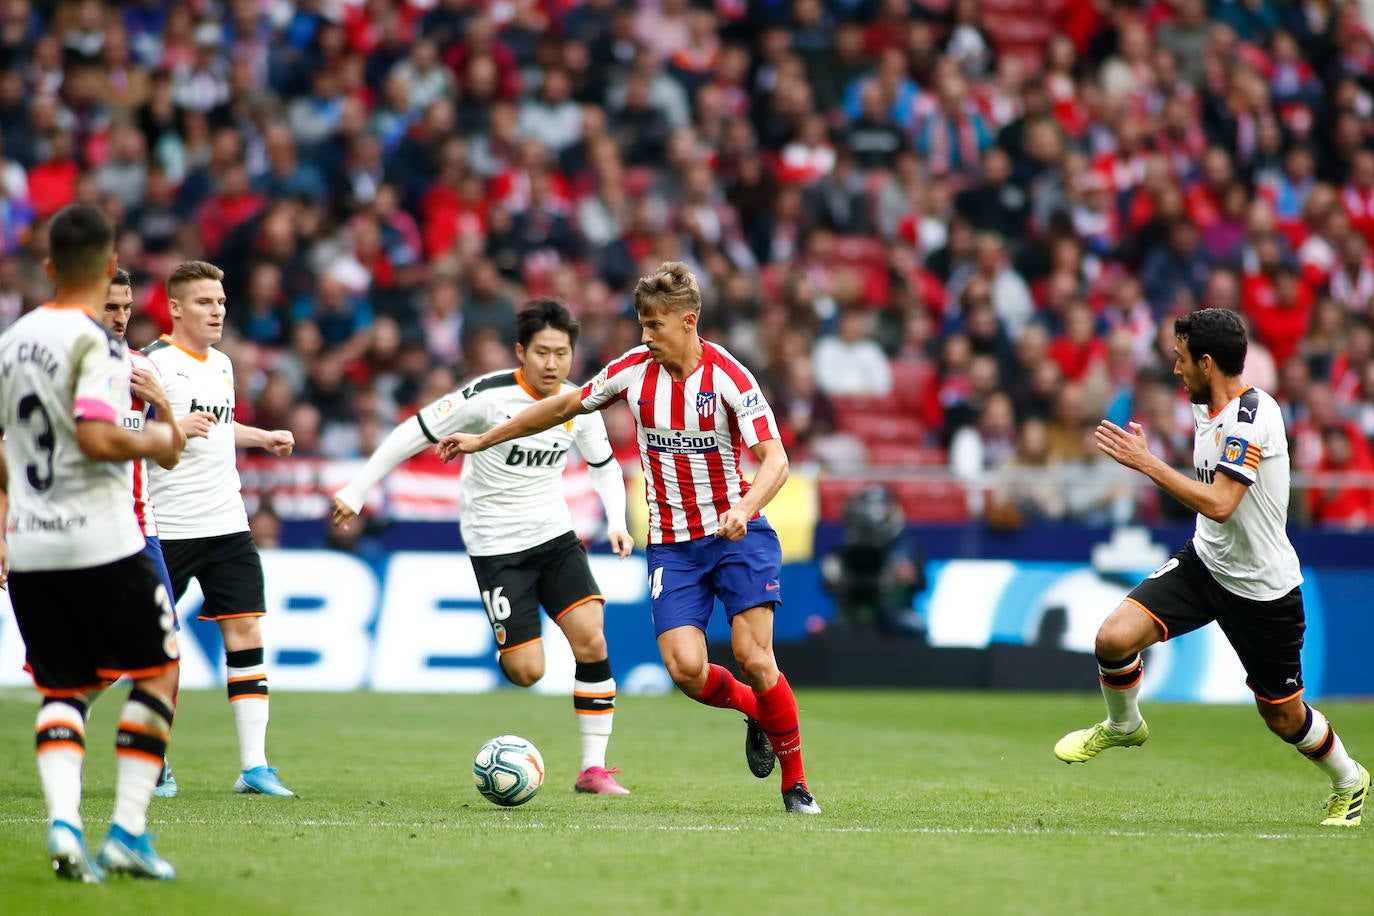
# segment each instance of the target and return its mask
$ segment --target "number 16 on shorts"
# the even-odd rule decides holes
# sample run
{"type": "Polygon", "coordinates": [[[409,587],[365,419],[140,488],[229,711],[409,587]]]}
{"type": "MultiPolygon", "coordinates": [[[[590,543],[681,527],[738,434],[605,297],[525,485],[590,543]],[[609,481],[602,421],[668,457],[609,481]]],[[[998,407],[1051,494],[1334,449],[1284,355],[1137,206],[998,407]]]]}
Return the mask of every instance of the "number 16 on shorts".
{"type": "Polygon", "coordinates": [[[498,645],[504,645],[506,636],[506,628],[503,622],[511,616],[511,606],[509,600],[502,595],[503,587],[499,586],[493,589],[481,591],[481,598],[498,645]]]}

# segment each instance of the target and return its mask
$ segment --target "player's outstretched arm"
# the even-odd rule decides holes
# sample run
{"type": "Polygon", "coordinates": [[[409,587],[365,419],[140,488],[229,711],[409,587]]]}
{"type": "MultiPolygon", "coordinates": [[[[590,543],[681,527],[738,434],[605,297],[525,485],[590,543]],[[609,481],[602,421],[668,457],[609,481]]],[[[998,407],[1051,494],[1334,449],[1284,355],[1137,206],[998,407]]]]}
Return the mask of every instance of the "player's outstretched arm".
{"type": "Polygon", "coordinates": [[[1129,423],[1129,429],[1124,429],[1104,419],[1094,431],[1098,449],[1124,466],[1143,473],[1162,489],[1196,512],[1218,523],[1225,523],[1239,505],[1247,490],[1246,485],[1224,473],[1217,473],[1212,483],[1199,481],[1178,471],[1150,452],[1141,423],[1129,423]]]}
{"type": "Polygon", "coordinates": [[[582,406],[580,390],[570,390],[562,394],[542,399],[524,410],[511,419],[479,435],[456,433],[445,437],[437,444],[440,457],[447,463],[459,455],[481,451],[508,440],[536,434],[572,419],[579,414],[589,412],[582,406]]]}
{"type": "Polygon", "coordinates": [[[331,517],[334,525],[344,528],[360,513],[369,491],[387,474],[402,462],[419,453],[430,444],[418,417],[411,417],[393,429],[368,459],[363,468],[351,481],[336,493],[331,517]]]}
{"type": "Polygon", "coordinates": [[[159,421],[150,421],[141,433],[135,433],[107,420],[79,419],[76,424],[78,446],[83,455],[90,460],[117,462],[148,458],[162,464],[168,461],[175,463],[177,451],[175,446],[176,438],[170,424],[159,421]]]}
{"type": "Polygon", "coordinates": [[[720,515],[716,535],[736,542],[744,537],[749,519],[762,510],[777,494],[789,477],[789,462],[785,449],[780,440],[768,439],[757,443],[750,450],[761,463],[748,492],[738,503],[720,515]]]}
{"type": "Polygon", "coordinates": [[[288,430],[266,430],[246,425],[235,421],[234,426],[236,448],[262,448],[279,457],[288,457],[294,449],[294,435],[288,430]]]}

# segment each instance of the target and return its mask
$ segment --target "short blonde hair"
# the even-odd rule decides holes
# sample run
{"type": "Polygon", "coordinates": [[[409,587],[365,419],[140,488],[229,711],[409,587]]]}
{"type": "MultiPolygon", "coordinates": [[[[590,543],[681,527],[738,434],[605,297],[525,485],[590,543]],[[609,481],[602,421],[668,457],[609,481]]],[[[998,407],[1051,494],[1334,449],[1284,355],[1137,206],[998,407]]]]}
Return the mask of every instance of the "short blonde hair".
{"type": "Polygon", "coordinates": [[[675,313],[691,312],[699,315],[702,308],[702,300],[698,282],[685,263],[678,261],[666,261],[653,274],[640,278],[635,288],[635,307],[637,312],[662,309],[675,313]]]}
{"type": "Polygon", "coordinates": [[[193,260],[180,263],[170,273],[167,280],[167,294],[169,299],[180,299],[186,285],[195,281],[204,280],[222,281],[224,276],[223,270],[206,261],[193,260]]]}

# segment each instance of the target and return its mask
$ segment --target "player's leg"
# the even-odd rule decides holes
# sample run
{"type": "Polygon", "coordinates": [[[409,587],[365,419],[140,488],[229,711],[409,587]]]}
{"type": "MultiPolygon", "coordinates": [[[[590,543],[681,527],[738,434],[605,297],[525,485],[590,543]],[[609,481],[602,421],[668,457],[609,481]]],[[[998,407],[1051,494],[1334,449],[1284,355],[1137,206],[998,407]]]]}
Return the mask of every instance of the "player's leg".
{"type": "Polygon", "coordinates": [[[543,678],[545,667],[538,590],[537,549],[512,554],[488,556],[470,556],[470,560],[497,647],[499,665],[507,680],[518,687],[530,687],[543,678]]]}
{"type": "Polygon", "coordinates": [[[1362,808],[1371,785],[1368,771],[1351,757],[1339,736],[1320,711],[1304,702],[1301,668],[1301,652],[1305,629],[1305,616],[1300,588],[1269,603],[1236,598],[1217,621],[1247,672],[1247,683],[1255,694],[1257,709],[1271,731],[1290,744],[1325,773],[1331,784],[1323,826],[1358,826],[1362,819],[1362,808]]]}
{"type": "Polygon", "coordinates": [[[757,702],[753,691],[722,666],[710,664],[707,656],[705,634],[715,599],[712,589],[714,580],[713,569],[723,542],[712,539],[671,545],[649,544],[647,551],[652,616],[661,658],[673,682],[687,696],[705,705],[736,710],[753,719],[757,718],[757,702]]]}
{"type": "Polygon", "coordinates": [[[85,603],[70,594],[85,571],[59,572],[11,572],[8,585],[16,623],[25,645],[27,666],[43,699],[35,721],[35,748],[37,767],[48,814],[48,854],[57,878],[95,884],[103,880],[103,873],[86,847],[80,810],[82,797],[86,718],[93,695],[105,687],[105,681],[96,672],[96,662],[91,645],[97,637],[84,626],[85,603]]]}
{"type": "Polygon", "coordinates": [[[1196,629],[1215,619],[1215,603],[1221,590],[1188,544],[1132,590],[1100,626],[1095,642],[1095,653],[1099,671],[1099,679],[1108,717],[1098,724],[1066,734],[1055,744],[1054,755],[1067,763],[1086,762],[1110,747],[1140,747],[1149,737],[1149,728],[1141,715],[1138,701],[1144,670],[1140,653],[1158,642],[1196,629]]]}
{"type": "Polygon", "coordinates": [[[266,737],[270,716],[270,695],[260,618],[266,614],[263,574],[259,554],[248,531],[222,537],[205,539],[207,556],[195,574],[206,597],[199,617],[217,622],[225,648],[227,697],[234,717],[239,745],[241,772],[233,787],[237,793],[288,796],[295,794],[282,784],[266,755],[266,737]]]}
{"type": "Polygon", "coordinates": [[[154,851],[147,833],[147,813],[164,760],[172,725],[171,699],[177,682],[178,651],[172,602],[150,558],[142,552],[103,569],[108,580],[100,583],[107,623],[100,632],[102,650],[96,673],[110,680],[127,675],[134,683],[120,713],[116,743],[117,772],[114,808],[110,830],[100,850],[99,861],[107,873],[126,873],[138,877],[171,880],[176,871],[154,851]]]}
{"type": "MultiPolygon", "coordinates": [[[[764,519],[750,521],[745,537],[737,542],[724,542],[715,573],[715,587],[730,619],[732,651],[740,671],[756,695],[757,720],[769,747],[781,767],[785,809],[791,813],[820,813],[820,809],[809,791],[804,768],[797,702],[787,679],[777,666],[773,646],[774,607],[782,601],[780,579],[782,558],[778,535],[764,519]]],[[[756,775],[772,767],[754,770],[755,759],[746,743],[746,754],[756,775]]]]}
{"type": "Polygon", "coordinates": [[[606,755],[613,729],[616,694],[616,687],[604,632],[604,605],[599,586],[592,575],[586,552],[579,538],[571,532],[544,546],[538,569],[538,594],[540,602],[567,638],[575,660],[573,710],[578,724],[582,759],[575,787],[579,792],[620,795],[629,793],[613,776],[620,771],[607,768],[606,755]]]}
{"type": "MultiPolygon", "coordinates": [[[[174,605],[176,591],[170,578],[160,540],[155,536],[146,538],[145,550],[170,600],[174,605]]],[[[164,758],[163,769],[159,777],[154,793],[155,797],[175,797],[178,793],[178,787],[169,762],[164,758]]],[[[173,686],[171,705],[174,716],[177,704],[179,688],[179,665],[175,670],[176,682],[173,686]]],[[[176,617],[174,608],[174,626],[179,631],[179,621],[176,617]]]]}

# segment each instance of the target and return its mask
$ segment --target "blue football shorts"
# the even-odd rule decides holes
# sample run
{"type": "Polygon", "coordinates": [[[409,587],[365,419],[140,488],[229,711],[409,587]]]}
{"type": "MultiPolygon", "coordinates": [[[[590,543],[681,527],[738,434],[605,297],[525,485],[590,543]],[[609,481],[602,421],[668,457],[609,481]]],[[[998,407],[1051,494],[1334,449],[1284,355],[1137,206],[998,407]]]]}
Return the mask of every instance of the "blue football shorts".
{"type": "Polygon", "coordinates": [[[681,626],[694,626],[705,632],[717,598],[723,604],[729,621],[737,614],[755,607],[781,603],[781,550],[777,534],[764,518],[749,521],[746,534],[739,542],[713,536],[677,543],[648,545],[647,554],[652,614],[656,636],[681,626]]]}

